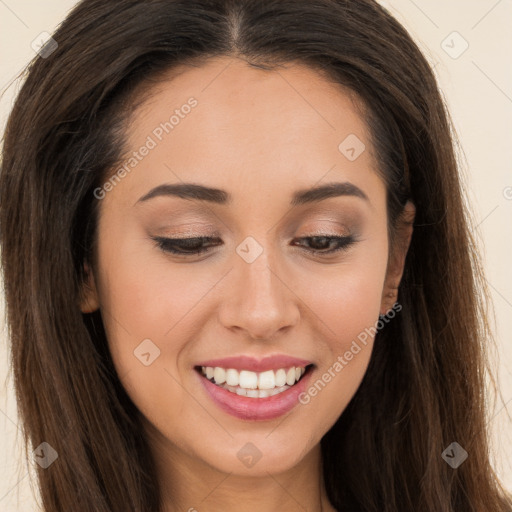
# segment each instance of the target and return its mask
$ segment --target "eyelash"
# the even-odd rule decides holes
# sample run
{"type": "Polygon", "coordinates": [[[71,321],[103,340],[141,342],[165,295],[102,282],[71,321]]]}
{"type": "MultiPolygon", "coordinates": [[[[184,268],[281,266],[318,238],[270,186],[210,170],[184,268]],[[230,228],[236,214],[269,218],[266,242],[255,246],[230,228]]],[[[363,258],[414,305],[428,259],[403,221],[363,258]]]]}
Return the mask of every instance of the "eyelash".
{"type": "MultiPolygon", "coordinates": [[[[208,251],[208,247],[193,248],[199,242],[210,242],[219,238],[207,237],[176,238],[152,237],[158,247],[164,252],[187,257],[201,254],[208,251]],[[182,250],[187,248],[187,244],[189,250],[182,250]],[[181,249],[176,249],[176,247],[181,247],[181,249]],[[189,249],[191,244],[192,250],[189,249]]],[[[314,255],[329,255],[346,250],[357,241],[352,235],[347,236],[325,235],[314,235],[312,236],[302,237],[298,240],[326,239],[330,242],[334,241],[338,244],[334,249],[324,250],[308,250],[308,252],[314,255]]]]}

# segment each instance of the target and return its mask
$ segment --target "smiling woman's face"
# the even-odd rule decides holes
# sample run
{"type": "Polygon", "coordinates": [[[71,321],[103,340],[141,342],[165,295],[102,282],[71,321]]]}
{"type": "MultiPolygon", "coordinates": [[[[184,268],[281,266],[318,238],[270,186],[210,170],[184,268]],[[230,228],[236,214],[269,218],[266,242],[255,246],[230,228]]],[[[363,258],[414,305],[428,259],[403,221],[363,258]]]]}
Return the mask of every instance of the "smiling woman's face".
{"type": "Polygon", "coordinates": [[[223,472],[256,475],[281,472],[298,464],[315,448],[349,403],[364,376],[372,351],[371,335],[350,360],[344,356],[358,339],[395,301],[384,302],[388,256],[386,189],[376,170],[367,128],[349,96],[308,68],[294,65],[274,72],[255,69],[236,59],[219,58],[199,68],[190,68],[156,88],[150,100],[137,110],[127,131],[130,151],[139,153],[100,203],[97,262],[90,293],[82,308],[88,312],[100,306],[113,360],[122,384],[143,416],[157,456],[209,465],[223,472]],[[223,389],[201,375],[201,366],[211,366],[219,383],[228,377],[232,391],[223,389]],[[201,241],[178,245],[164,239],[205,237],[200,255],[192,254],[201,241]],[[305,193],[310,188],[342,183],[335,194],[305,193]],[[303,372],[294,367],[308,368],[301,380],[288,389],[292,376],[303,372]],[[305,400],[304,394],[326,373],[323,384],[305,400]],[[243,389],[233,386],[240,373],[222,369],[248,370],[240,376],[243,389]],[[171,249],[187,251],[189,255],[172,254],[171,249]],[[168,186],[198,185],[182,190],[168,186]]]}

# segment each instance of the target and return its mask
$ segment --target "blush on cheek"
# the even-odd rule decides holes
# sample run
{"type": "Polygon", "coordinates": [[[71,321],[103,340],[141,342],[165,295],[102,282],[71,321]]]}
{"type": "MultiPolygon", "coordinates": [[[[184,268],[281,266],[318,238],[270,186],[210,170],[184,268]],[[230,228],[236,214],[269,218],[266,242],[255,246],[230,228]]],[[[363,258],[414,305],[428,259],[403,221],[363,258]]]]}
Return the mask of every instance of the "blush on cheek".
{"type": "Polygon", "coordinates": [[[329,288],[322,288],[322,296],[317,299],[311,307],[316,311],[321,312],[317,315],[330,329],[330,337],[335,333],[339,342],[341,351],[346,343],[350,346],[350,341],[355,338],[366,329],[374,325],[378,319],[381,301],[382,289],[379,285],[381,279],[371,280],[356,276],[348,279],[341,279],[329,288]]]}

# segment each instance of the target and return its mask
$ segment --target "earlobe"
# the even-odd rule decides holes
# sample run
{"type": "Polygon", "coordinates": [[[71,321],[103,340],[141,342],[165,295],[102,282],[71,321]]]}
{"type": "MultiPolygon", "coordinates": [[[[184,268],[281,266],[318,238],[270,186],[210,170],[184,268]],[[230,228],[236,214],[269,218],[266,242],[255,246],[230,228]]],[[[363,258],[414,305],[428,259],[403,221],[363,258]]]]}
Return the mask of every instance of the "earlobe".
{"type": "Polygon", "coordinates": [[[412,202],[408,201],[404,207],[403,211],[397,220],[395,241],[394,246],[391,250],[391,255],[389,259],[383,291],[380,314],[384,315],[390,310],[397,301],[398,297],[398,291],[404,270],[406,257],[410,244],[413,232],[413,225],[416,212],[416,208],[412,202]]]}
{"type": "Polygon", "coordinates": [[[84,263],[84,269],[87,277],[85,282],[83,283],[81,292],[80,307],[82,313],[91,313],[95,311],[99,308],[99,302],[98,297],[97,290],[94,277],[92,270],[87,263],[84,263]]]}

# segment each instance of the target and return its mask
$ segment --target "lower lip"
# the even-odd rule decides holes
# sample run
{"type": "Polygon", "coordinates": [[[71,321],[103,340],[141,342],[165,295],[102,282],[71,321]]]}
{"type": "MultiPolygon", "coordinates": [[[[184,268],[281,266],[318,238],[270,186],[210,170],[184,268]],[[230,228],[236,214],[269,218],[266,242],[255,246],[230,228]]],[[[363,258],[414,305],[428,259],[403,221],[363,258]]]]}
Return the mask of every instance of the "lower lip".
{"type": "Polygon", "coordinates": [[[231,415],[244,420],[269,420],[277,418],[292,410],[299,402],[299,396],[306,388],[313,368],[309,368],[308,370],[297,383],[290,388],[276,395],[264,398],[253,398],[241,396],[231,392],[211,382],[201,374],[197,372],[200,379],[205,389],[214,402],[224,411],[231,415]]]}

